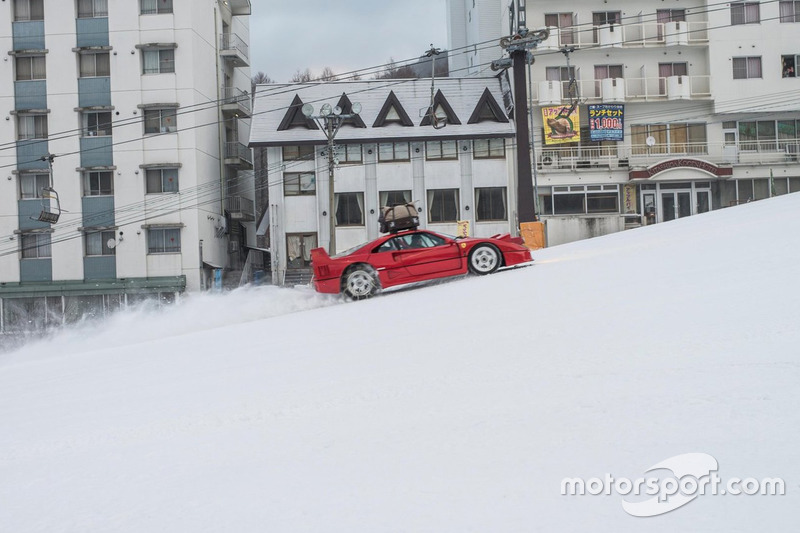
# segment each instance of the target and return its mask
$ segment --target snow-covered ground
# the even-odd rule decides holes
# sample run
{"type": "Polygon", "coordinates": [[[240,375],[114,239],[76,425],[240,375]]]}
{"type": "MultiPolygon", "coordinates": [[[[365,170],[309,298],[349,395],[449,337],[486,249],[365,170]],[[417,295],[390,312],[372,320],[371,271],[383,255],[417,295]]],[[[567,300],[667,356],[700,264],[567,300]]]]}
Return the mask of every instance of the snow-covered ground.
{"type": "Polygon", "coordinates": [[[534,267],[389,294],[369,301],[345,304],[304,289],[253,288],[219,296],[192,297],[176,307],[123,313],[101,324],[88,324],[0,357],[0,532],[140,532],[491,532],[792,531],[800,525],[800,267],[800,195],[795,194],[537,252],[534,267]],[[642,477],[653,464],[684,453],[707,453],[717,459],[719,478],[785,479],[785,496],[705,495],[672,512],[647,519],[625,513],[620,494],[562,496],[563,478],[642,477]]]}

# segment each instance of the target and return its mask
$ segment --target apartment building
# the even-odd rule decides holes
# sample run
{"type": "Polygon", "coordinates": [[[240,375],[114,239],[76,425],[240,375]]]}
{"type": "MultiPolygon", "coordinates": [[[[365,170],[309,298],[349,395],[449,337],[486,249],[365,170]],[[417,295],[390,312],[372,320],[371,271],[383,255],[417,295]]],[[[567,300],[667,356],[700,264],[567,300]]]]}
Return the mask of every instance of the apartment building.
{"type": "Polygon", "coordinates": [[[516,224],[516,187],[514,167],[513,125],[509,118],[510,90],[502,78],[436,79],[433,96],[430,79],[381,80],[258,86],[250,144],[255,149],[256,161],[268,161],[267,167],[255,169],[266,178],[269,189],[269,217],[262,229],[268,235],[273,283],[282,285],[308,281],[310,274],[310,250],[318,246],[329,248],[331,220],[335,216],[335,245],[338,252],[379,237],[379,207],[413,201],[419,210],[421,227],[452,234],[469,225],[469,235],[487,236],[514,231],[516,224]],[[331,120],[339,113],[346,117],[335,137],[334,208],[331,212],[326,122],[318,123],[303,114],[303,105],[311,105],[316,117],[327,104],[331,120]],[[433,109],[436,119],[432,120],[429,110],[433,109]]]}
{"type": "Polygon", "coordinates": [[[252,158],[246,146],[251,105],[249,65],[249,0],[141,0],[122,2],[103,0],[11,0],[0,4],[0,42],[7,52],[0,81],[0,105],[5,111],[5,127],[0,132],[0,166],[5,170],[0,201],[0,333],[62,323],[151,297],[170,302],[181,292],[208,289],[223,270],[242,268],[241,251],[254,222],[252,158]]]}
{"type": "MultiPolygon", "coordinates": [[[[550,245],[649,223],[656,223],[800,190],[800,79],[796,73],[800,52],[800,1],[714,3],[697,1],[571,2],[567,8],[563,3],[496,0],[474,0],[478,15],[494,12],[496,32],[506,36],[515,20],[531,29],[548,27],[551,35],[533,51],[529,100],[533,113],[538,211],[547,224],[550,245]],[[569,138],[555,130],[569,127],[569,138]]],[[[473,0],[451,2],[459,6],[450,11],[451,36],[464,31],[465,19],[457,12],[472,9],[473,0]]]]}

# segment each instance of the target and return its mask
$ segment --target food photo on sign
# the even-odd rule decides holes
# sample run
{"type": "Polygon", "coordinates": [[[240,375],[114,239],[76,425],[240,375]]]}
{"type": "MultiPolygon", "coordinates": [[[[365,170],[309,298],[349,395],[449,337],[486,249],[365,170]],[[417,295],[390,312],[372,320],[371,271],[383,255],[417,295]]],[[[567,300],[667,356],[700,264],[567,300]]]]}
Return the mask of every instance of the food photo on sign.
{"type": "Polygon", "coordinates": [[[580,142],[580,113],[577,105],[573,110],[571,107],[559,106],[542,107],[543,122],[545,125],[545,144],[550,145],[576,142],[580,142]]]}

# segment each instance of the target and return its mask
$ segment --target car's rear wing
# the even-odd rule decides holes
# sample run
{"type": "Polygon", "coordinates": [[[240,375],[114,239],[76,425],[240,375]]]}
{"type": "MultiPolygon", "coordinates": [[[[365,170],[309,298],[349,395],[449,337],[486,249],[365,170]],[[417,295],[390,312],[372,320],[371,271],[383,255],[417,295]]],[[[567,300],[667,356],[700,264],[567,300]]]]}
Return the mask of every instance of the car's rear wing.
{"type": "Polygon", "coordinates": [[[511,242],[515,244],[524,245],[524,241],[522,237],[512,237],[509,232],[505,234],[497,234],[491,237],[493,239],[511,242]]]}
{"type": "Polygon", "coordinates": [[[325,248],[319,247],[311,250],[311,264],[314,277],[318,279],[323,279],[329,276],[329,264],[331,259],[325,248]]]}

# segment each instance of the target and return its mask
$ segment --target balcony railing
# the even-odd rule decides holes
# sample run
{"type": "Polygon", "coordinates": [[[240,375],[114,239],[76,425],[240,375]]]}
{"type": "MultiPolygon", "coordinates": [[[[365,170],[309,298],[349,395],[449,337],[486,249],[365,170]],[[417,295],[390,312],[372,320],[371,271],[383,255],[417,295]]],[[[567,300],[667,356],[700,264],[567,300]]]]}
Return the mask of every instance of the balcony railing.
{"type": "Polygon", "coordinates": [[[223,98],[222,102],[223,110],[230,111],[239,111],[249,116],[251,112],[251,96],[246,92],[234,87],[223,87],[222,90],[223,98]]]}
{"type": "Polygon", "coordinates": [[[222,56],[235,62],[237,66],[246,66],[249,62],[249,47],[247,42],[240,38],[237,34],[227,33],[220,34],[220,50],[222,56]]]}
{"type": "Polygon", "coordinates": [[[597,25],[591,28],[584,26],[575,26],[559,28],[551,27],[549,38],[540,44],[539,49],[557,49],[564,46],[587,47],[635,47],[658,46],[694,45],[708,43],[709,22],[705,21],[682,21],[665,23],[651,22],[597,25]]]}
{"type": "MultiPolygon", "coordinates": [[[[610,78],[598,80],[576,80],[578,93],[573,96],[589,103],[598,103],[696,99],[707,99],[711,98],[710,75],[682,76],[639,78],[610,78]]],[[[532,101],[542,105],[558,105],[568,101],[569,81],[542,81],[532,87],[532,101]]]]}
{"type": "Polygon", "coordinates": [[[239,196],[229,196],[225,198],[225,209],[233,219],[254,220],[255,213],[253,200],[239,196]]]}
{"type": "Polygon", "coordinates": [[[792,139],[752,141],[739,142],[739,144],[709,143],[693,143],[687,142],[667,144],[634,144],[587,147],[562,146],[545,147],[537,146],[536,155],[538,168],[545,170],[622,169],[632,167],[647,167],[666,159],[687,158],[698,159],[716,164],[729,165],[774,164],[780,163],[791,164],[800,164],[800,138],[792,139]]]}
{"type": "Polygon", "coordinates": [[[234,141],[234,142],[225,142],[225,163],[239,167],[252,167],[252,158],[250,150],[242,143],[234,141]]]}

